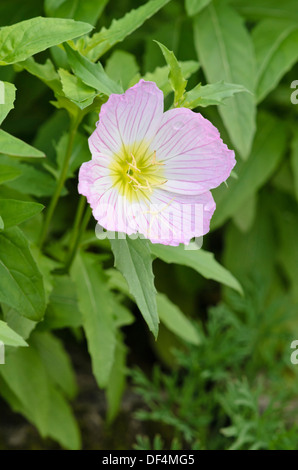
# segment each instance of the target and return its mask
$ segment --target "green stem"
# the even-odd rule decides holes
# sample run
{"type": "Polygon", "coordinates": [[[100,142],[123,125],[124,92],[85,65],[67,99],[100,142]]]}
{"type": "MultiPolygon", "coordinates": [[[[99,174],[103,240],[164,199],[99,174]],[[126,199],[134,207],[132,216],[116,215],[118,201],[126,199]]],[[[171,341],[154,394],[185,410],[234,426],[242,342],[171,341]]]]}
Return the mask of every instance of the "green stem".
{"type": "Polygon", "coordinates": [[[57,182],[56,188],[51,200],[46,214],[44,223],[42,229],[39,242],[39,246],[41,249],[45,241],[52,218],[56,207],[65,183],[67,176],[68,169],[73,147],[75,137],[77,129],[79,124],[79,119],[73,122],[70,128],[69,137],[66,151],[60,176],[57,182]]]}
{"type": "Polygon", "coordinates": [[[85,197],[81,197],[81,199],[79,203],[74,225],[73,231],[70,244],[70,250],[66,259],[65,266],[65,272],[69,271],[70,268],[77,252],[78,247],[82,236],[86,229],[90,219],[92,213],[90,208],[88,206],[82,221],[83,211],[85,207],[86,203],[85,197]]]}

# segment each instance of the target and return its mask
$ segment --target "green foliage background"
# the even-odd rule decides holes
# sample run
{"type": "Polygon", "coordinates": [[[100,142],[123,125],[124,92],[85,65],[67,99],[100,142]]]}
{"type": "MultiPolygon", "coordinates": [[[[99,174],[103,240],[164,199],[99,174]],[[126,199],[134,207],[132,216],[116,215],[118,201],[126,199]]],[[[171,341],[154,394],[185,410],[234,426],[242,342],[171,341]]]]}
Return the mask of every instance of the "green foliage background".
{"type": "Polygon", "coordinates": [[[135,419],[156,423],[146,436],[137,436],[131,446],[141,449],[295,449],[297,445],[297,365],[291,363],[291,343],[298,338],[298,250],[297,246],[298,150],[297,114],[298,110],[298,16],[296,0],[150,0],[146,2],[95,0],[2,0],[0,6],[0,97],[0,164],[0,340],[5,344],[6,364],[0,366],[0,393],[3,399],[37,428],[42,437],[52,438],[64,449],[82,448],[81,429],[71,406],[79,392],[68,342],[71,335],[84,352],[87,348],[97,386],[106,392],[106,424],[113,430],[124,390],[133,388],[144,401],[135,419]],[[204,237],[203,249],[194,250],[156,245],[140,239],[99,240],[95,235],[95,223],[83,197],[77,194],[77,169],[90,158],[87,140],[98,119],[100,108],[111,93],[121,93],[141,79],[155,81],[164,93],[166,107],[186,107],[202,113],[220,130],[224,142],[236,152],[237,164],[227,184],[213,191],[217,206],[209,234],[204,237]],[[134,349],[143,353],[127,354],[134,349]]]}

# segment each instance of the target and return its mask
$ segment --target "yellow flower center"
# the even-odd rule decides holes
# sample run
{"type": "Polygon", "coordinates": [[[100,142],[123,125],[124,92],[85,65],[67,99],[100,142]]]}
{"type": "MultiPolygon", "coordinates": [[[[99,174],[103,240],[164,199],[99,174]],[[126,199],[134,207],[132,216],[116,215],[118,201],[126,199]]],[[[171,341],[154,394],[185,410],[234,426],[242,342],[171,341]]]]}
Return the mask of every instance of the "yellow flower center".
{"type": "Polygon", "coordinates": [[[142,198],[149,198],[154,188],[162,185],[167,181],[164,177],[164,163],[157,161],[156,151],[151,151],[144,141],[128,146],[123,146],[117,154],[110,168],[114,186],[118,188],[120,194],[126,197],[129,201],[138,200],[142,198]]]}

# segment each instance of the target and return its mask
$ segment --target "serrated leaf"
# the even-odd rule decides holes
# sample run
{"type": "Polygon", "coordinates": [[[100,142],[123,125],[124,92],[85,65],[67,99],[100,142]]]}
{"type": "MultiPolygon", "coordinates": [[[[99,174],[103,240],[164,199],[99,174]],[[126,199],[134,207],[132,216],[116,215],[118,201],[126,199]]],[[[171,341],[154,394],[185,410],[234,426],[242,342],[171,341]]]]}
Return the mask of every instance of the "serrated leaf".
{"type": "Polygon", "coordinates": [[[134,31],[140,27],[145,21],[155,14],[171,0],[150,0],[136,10],[132,10],[122,18],[117,20],[113,20],[111,25],[108,29],[102,28],[100,32],[94,34],[88,42],[84,51],[92,61],[96,61],[113,46],[123,40],[134,31]]]}
{"type": "Polygon", "coordinates": [[[22,346],[28,346],[28,345],[24,339],[12,329],[4,322],[0,320],[0,341],[1,341],[6,345],[15,347],[22,346]]]}
{"type": "MultiPolygon", "coordinates": [[[[255,62],[252,41],[249,34],[244,25],[241,17],[229,6],[220,0],[215,0],[197,15],[194,20],[195,46],[201,63],[209,83],[214,83],[223,80],[229,83],[235,83],[243,86],[254,93],[255,83],[255,62]]],[[[251,147],[255,130],[255,115],[256,109],[254,95],[247,93],[241,93],[226,101],[224,105],[219,107],[219,111],[233,143],[243,158],[247,158],[251,147]]]]}
{"type": "Polygon", "coordinates": [[[203,86],[199,84],[194,88],[185,94],[184,100],[182,101],[181,106],[188,108],[193,109],[199,106],[204,107],[212,105],[220,105],[225,99],[231,97],[236,93],[245,92],[249,92],[246,88],[241,85],[226,83],[223,81],[220,82],[203,86]]]}
{"type": "Polygon", "coordinates": [[[169,73],[168,78],[172,88],[174,92],[174,106],[179,106],[185,90],[187,83],[183,75],[181,67],[174,53],[165,46],[159,42],[155,41],[158,44],[169,67],[169,73]]]}
{"type": "Polygon", "coordinates": [[[200,344],[200,339],[197,331],[188,318],[183,314],[179,308],[168,299],[168,297],[163,294],[159,293],[157,295],[157,305],[160,321],[173,333],[184,340],[192,344],[196,345],[200,344]]]}
{"type": "Polygon", "coordinates": [[[0,81],[0,125],[4,120],[10,111],[10,110],[14,108],[14,104],[16,92],[16,89],[14,85],[10,83],[0,81]]]}
{"type": "Polygon", "coordinates": [[[157,244],[150,244],[151,253],[167,263],[175,263],[190,267],[207,279],[212,279],[230,287],[241,293],[242,293],[242,288],[238,281],[231,273],[215,260],[213,253],[208,252],[201,249],[194,251],[186,250],[184,246],[182,245],[175,247],[157,244]]]}
{"type": "Polygon", "coordinates": [[[0,153],[12,156],[25,157],[43,158],[45,157],[44,153],[36,149],[28,144],[17,138],[0,129],[0,153]]]}
{"type": "Polygon", "coordinates": [[[99,61],[95,64],[89,61],[86,57],[82,56],[79,52],[72,49],[69,45],[65,43],[64,46],[68,57],[69,63],[74,73],[87,85],[95,89],[100,93],[102,93],[108,96],[112,93],[122,93],[122,88],[118,84],[108,77],[99,61]]]}
{"type": "Polygon", "coordinates": [[[90,258],[86,255],[78,254],[74,262],[71,271],[71,276],[77,288],[78,302],[82,317],[83,327],[87,338],[88,348],[92,362],[92,369],[98,384],[101,387],[106,387],[108,383],[114,359],[116,343],[116,331],[113,319],[113,303],[111,299],[112,295],[104,282],[102,272],[99,264],[95,264],[95,260],[90,258]]]}
{"type": "Polygon", "coordinates": [[[13,25],[1,28],[0,33],[0,42],[1,46],[0,53],[0,65],[4,65],[11,64],[22,61],[50,47],[80,36],[91,31],[92,26],[86,23],[76,21],[69,19],[65,19],[36,17],[13,25]]]}
{"type": "Polygon", "coordinates": [[[4,222],[5,230],[15,225],[17,225],[39,213],[43,210],[44,206],[41,204],[33,202],[29,202],[11,199],[0,199],[0,214],[4,222]]]}
{"type": "Polygon", "coordinates": [[[298,25],[292,21],[277,19],[265,19],[257,24],[253,31],[252,36],[256,52],[257,78],[256,96],[258,102],[262,101],[270,91],[274,89],[284,74],[297,62],[298,56],[298,25]]]}
{"type": "Polygon", "coordinates": [[[139,239],[132,240],[128,238],[120,239],[110,240],[115,259],[115,266],[123,275],[127,282],[130,291],[134,298],[149,328],[153,333],[157,338],[158,330],[158,325],[159,321],[156,302],[156,292],[154,284],[154,278],[152,270],[152,260],[149,247],[147,240],[139,239]]]}
{"type": "Polygon", "coordinates": [[[42,319],[45,308],[45,295],[42,277],[32,256],[26,239],[20,229],[14,227],[7,230],[0,232],[0,276],[1,280],[0,287],[0,301],[8,305],[17,310],[19,314],[31,320],[38,321],[42,319]]]}

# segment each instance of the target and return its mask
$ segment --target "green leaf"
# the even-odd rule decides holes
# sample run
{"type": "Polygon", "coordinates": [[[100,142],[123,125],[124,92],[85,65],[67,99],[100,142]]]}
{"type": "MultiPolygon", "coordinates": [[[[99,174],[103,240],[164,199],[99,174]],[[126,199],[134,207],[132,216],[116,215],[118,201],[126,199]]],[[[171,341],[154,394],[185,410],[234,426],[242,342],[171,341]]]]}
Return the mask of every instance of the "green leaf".
{"type": "Polygon", "coordinates": [[[16,181],[10,181],[6,185],[20,193],[38,197],[51,196],[55,188],[55,179],[48,172],[42,171],[36,167],[17,161],[13,161],[14,167],[22,172],[22,177],[17,179],[16,181]]]}
{"type": "MultiPolygon", "coordinates": [[[[147,81],[152,81],[156,83],[158,87],[162,90],[165,96],[171,92],[171,87],[168,79],[169,69],[168,65],[163,67],[157,67],[153,72],[149,72],[144,75],[143,79],[147,81]]],[[[199,63],[195,61],[185,61],[183,62],[179,62],[182,72],[183,76],[187,79],[188,78],[199,69],[199,63]]],[[[135,81],[137,82],[140,77],[135,81]]]]}
{"type": "MultiPolygon", "coordinates": [[[[72,177],[78,168],[80,167],[82,163],[90,159],[90,151],[88,145],[88,141],[86,138],[86,136],[78,132],[75,137],[72,153],[70,158],[67,177],[72,177]]],[[[58,169],[57,176],[57,180],[62,169],[68,141],[68,133],[64,133],[56,146],[57,162],[58,169]]]]}
{"type": "Polygon", "coordinates": [[[80,448],[81,444],[78,426],[71,409],[61,393],[55,388],[54,384],[51,380],[49,372],[38,351],[32,343],[29,348],[22,350],[21,355],[18,349],[7,355],[6,364],[0,371],[0,382],[1,394],[8,402],[15,411],[21,413],[31,422],[36,426],[43,437],[50,437],[56,440],[64,447],[75,450],[80,448]]]}
{"type": "Polygon", "coordinates": [[[114,362],[112,368],[108,385],[106,392],[107,404],[108,404],[107,417],[107,422],[111,423],[116,416],[120,407],[121,401],[122,396],[125,388],[126,366],[126,348],[122,341],[118,340],[116,345],[114,362]]]}
{"type": "MultiPolygon", "coordinates": [[[[15,349],[6,355],[6,366],[0,368],[0,374],[11,391],[15,396],[18,404],[18,408],[23,408],[26,416],[37,426],[42,435],[46,435],[48,427],[48,421],[50,405],[50,383],[41,359],[35,348],[29,347],[30,348],[15,349]]],[[[1,383],[1,395],[3,392],[1,383]]]]}
{"type": "Polygon", "coordinates": [[[47,16],[51,17],[62,18],[71,18],[77,21],[83,21],[95,25],[109,0],[78,0],[45,0],[44,8],[47,16]]]}
{"type": "Polygon", "coordinates": [[[108,383],[113,364],[116,344],[116,332],[113,320],[113,307],[112,296],[103,280],[103,275],[101,271],[100,265],[96,264],[93,258],[90,258],[86,255],[78,254],[74,262],[71,271],[71,276],[76,285],[79,307],[82,314],[83,325],[88,344],[88,348],[92,362],[92,368],[99,387],[106,387],[108,383]]]}
{"type": "Polygon", "coordinates": [[[174,107],[180,106],[180,102],[183,97],[187,83],[183,75],[181,67],[176,57],[173,52],[168,49],[164,45],[157,41],[155,41],[159,46],[167,63],[169,67],[169,73],[168,78],[172,88],[174,92],[174,107]]]}
{"type": "Polygon", "coordinates": [[[292,21],[277,19],[266,19],[257,24],[253,31],[252,36],[256,52],[257,74],[257,80],[256,95],[258,102],[262,101],[268,93],[276,87],[282,77],[296,62],[298,58],[298,25],[292,21]]]}
{"type": "Polygon", "coordinates": [[[64,394],[69,398],[73,398],[77,392],[77,385],[69,356],[64,349],[63,344],[60,340],[48,332],[35,332],[32,336],[31,343],[37,350],[46,368],[48,374],[52,382],[59,387],[64,394]]]}
{"type": "Polygon", "coordinates": [[[108,76],[113,80],[117,82],[120,79],[122,87],[125,91],[129,87],[130,83],[133,78],[139,71],[139,67],[137,63],[136,59],[134,55],[128,52],[120,50],[115,50],[111,55],[107,61],[105,69],[108,76]],[[121,70],[121,75],[119,75],[119,70],[121,70]]]}
{"type": "Polygon", "coordinates": [[[242,287],[232,274],[215,260],[213,253],[208,252],[201,249],[195,251],[191,250],[188,250],[182,245],[175,247],[157,244],[151,244],[150,247],[152,254],[168,263],[175,263],[190,267],[207,279],[212,279],[230,287],[242,293],[242,287]]]}
{"type": "Polygon", "coordinates": [[[211,2],[211,0],[185,0],[185,6],[187,13],[189,16],[193,16],[197,14],[211,2]]]}
{"type": "Polygon", "coordinates": [[[4,225],[3,220],[0,215],[0,230],[3,230],[4,229],[4,225]]]}
{"type": "Polygon", "coordinates": [[[10,83],[0,81],[0,125],[4,120],[10,111],[10,110],[14,108],[14,104],[16,92],[16,89],[14,85],[10,83]]]}
{"type": "Polygon", "coordinates": [[[16,226],[7,230],[0,232],[0,276],[1,280],[0,287],[0,301],[10,306],[18,311],[23,316],[34,321],[38,321],[42,319],[45,308],[45,295],[42,277],[30,252],[28,243],[22,232],[16,226]]]}
{"type": "Polygon", "coordinates": [[[79,78],[74,75],[63,69],[59,69],[59,74],[62,85],[62,89],[65,97],[69,99],[74,103],[81,109],[85,108],[92,104],[96,95],[94,88],[88,86],[79,78]]]}
{"type": "Polygon", "coordinates": [[[238,177],[237,179],[229,179],[228,188],[222,187],[213,192],[222,197],[216,197],[217,209],[211,221],[211,227],[215,228],[221,225],[239,209],[250,197],[254,195],[263,184],[267,181],[274,171],[279,163],[284,153],[287,139],[286,129],[283,123],[272,116],[268,114],[259,114],[257,124],[257,132],[251,154],[246,162],[238,162],[236,169],[238,177]]]}
{"type": "Polygon", "coordinates": [[[130,292],[134,297],[137,304],[149,328],[153,333],[157,338],[158,330],[158,325],[159,321],[156,302],[156,292],[154,284],[154,278],[152,270],[152,260],[149,247],[147,240],[139,239],[132,240],[128,238],[120,239],[110,240],[115,259],[115,267],[122,273],[128,284],[130,292]]]}
{"type": "Polygon", "coordinates": [[[206,107],[212,105],[219,105],[227,98],[232,97],[235,93],[244,92],[249,92],[246,88],[241,85],[226,83],[223,81],[220,82],[203,86],[199,84],[194,88],[185,94],[184,100],[182,101],[181,106],[188,108],[193,109],[199,106],[206,107]]]}
{"type": "Polygon", "coordinates": [[[113,19],[111,26],[107,30],[104,26],[100,32],[94,34],[88,42],[84,51],[92,61],[96,61],[113,46],[122,41],[130,34],[141,26],[145,21],[158,12],[161,8],[167,4],[170,0],[150,0],[136,10],[132,10],[122,18],[117,20],[113,19]]]}
{"type": "Polygon", "coordinates": [[[0,199],[0,214],[4,222],[5,230],[15,225],[17,225],[39,213],[43,210],[44,206],[41,204],[36,203],[10,199],[0,199]]]}
{"type": "Polygon", "coordinates": [[[241,0],[232,0],[232,3],[239,13],[244,16],[251,20],[259,20],[265,18],[285,18],[291,20],[298,20],[297,0],[289,0],[282,2],[279,0],[251,0],[248,2],[241,0]]]}
{"type": "Polygon", "coordinates": [[[26,70],[27,71],[34,76],[38,78],[46,84],[50,88],[57,93],[61,93],[61,86],[58,73],[57,73],[53,64],[49,58],[44,64],[40,64],[35,61],[32,56],[26,60],[15,66],[18,71],[26,70]]]}
{"type": "MultiPolygon", "coordinates": [[[[195,44],[199,58],[209,83],[214,83],[220,80],[241,85],[253,93],[255,86],[255,62],[252,41],[241,19],[235,11],[224,2],[215,0],[195,17],[194,22],[195,44]]],[[[253,95],[248,93],[241,93],[227,101],[224,105],[219,107],[219,111],[233,143],[243,158],[247,157],[250,151],[255,130],[255,104],[253,95]]]]}
{"type": "Polygon", "coordinates": [[[20,346],[28,346],[28,345],[24,339],[12,329],[4,322],[0,320],[0,340],[6,345],[17,347],[20,346]]]}
{"type": "Polygon", "coordinates": [[[77,295],[75,285],[68,275],[63,276],[54,276],[54,286],[49,299],[49,303],[45,314],[45,318],[43,323],[46,329],[58,329],[68,327],[76,328],[82,325],[82,316],[79,310],[77,300],[77,295]]]}
{"type": "Polygon", "coordinates": [[[20,169],[13,167],[14,166],[4,165],[0,164],[0,184],[13,180],[17,178],[21,175],[21,173],[20,169]]]}
{"type": "Polygon", "coordinates": [[[160,321],[172,332],[179,337],[188,342],[196,345],[200,344],[200,339],[197,331],[187,317],[182,313],[180,309],[167,298],[164,294],[158,293],[157,296],[157,305],[160,321]]]}
{"type": "Polygon", "coordinates": [[[25,340],[29,338],[31,333],[35,328],[38,323],[28,319],[21,315],[14,309],[2,303],[1,307],[3,312],[4,319],[9,326],[11,328],[25,340]]]}
{"type": "Polygon", "coordinates": [[[30,157],[41,158],[45,157],[44,153],[34,148],[28,144],[17,138],[0,129],[0,154],[6,154],[11,156],[26,157],[30,157]]]}
{"type": "Polygon", "coordinates": [[[47,435],[53,439],[58,441],[61,445],[63,447],[70,450],[79,450],[81,447],[81,438],[78,423],[69,404],[58,390],[52,386],[49,390],[50,394],[50,404],[48,422],[47,435]]]}
{"type": "Polygon", "coordinates": [[[82,56],[79,52],[72,49],[69,45],[65,43],[64,46],[68,57],[69,63],[73,71],[84,83],[90,87],[94,88],[100,93],[106,94],[108,96],[112,93],[122,93],[123,90],[121,88],[118,84],[108,77],[99,61],[95,64],[89,61],[86,57],[82,56]]]}
{"type": "Polygon", "coordinates": [[[79,22],[69,19],[65,19],[36,17],[13,25],[1,28],[0,33],[0,44],[2,45],[0,51],[0,65],[4,65],[11,64],[22,61],[50,47],[80,36],[91,31],[92,26],[86,23],[79,22]]]}
{"type": "Polygon", "coordinates": [[[298,134],[296,134],[292,141],[291,146],[291,165],[293,173],[294,179],[294,183],[296,196],[297,202],[298,200],[298,134]]]}

